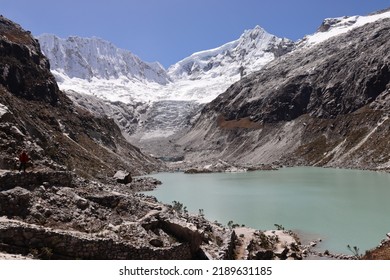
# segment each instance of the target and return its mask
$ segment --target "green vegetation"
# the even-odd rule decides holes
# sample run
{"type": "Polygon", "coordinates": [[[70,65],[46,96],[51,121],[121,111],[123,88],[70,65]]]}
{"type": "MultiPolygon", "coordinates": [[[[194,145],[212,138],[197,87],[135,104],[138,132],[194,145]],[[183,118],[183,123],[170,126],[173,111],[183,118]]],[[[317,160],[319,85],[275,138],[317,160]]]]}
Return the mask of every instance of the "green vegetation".
{"type": "Polygon", "coordinates": [[[204,218],[204,209],[199,209],[199,211],[198,215],[203,218],[204,218]]]}
{"type": "MultiPolygon", "coordinates": [[[[235,223],[231,220],[227,223],[228,228],[230,229],[234,228],[239,227],[239,224],[235,223]]],[[[242,226],[244,226],[243,224],[242,226]]]]}
{"type": "Polygon", "coordinates": [[[40,259],[49,260],[52,258],[53,254],[52,249],[48,247],[44,247],[39,249],[34,248],[30,248],[30,254],[35,258],[40,259]]]}
{"type": "Polygon", "coordinates": [[[282,225],[276,224],[273,225],[278,229],[276,230],[280,230],[284,231],[285,229],[282,225]]]}
{"type": "Polygon", "coordinates": [[[359,254],[359,250],[361,250],[356,246],[351,247],[348,243],[347,247],[350,252],[352,252],[353,255],[358,259],[360,259],[362,256],[362,254],[359,254]]]}
{"type": "Polygon", "coordinates": [[[173,201],[172,204],[173,210],[174,210],[179,213],[182,213],[187,214],[188,212],[187,207],[183,205],[184,204],[178,201],[173,201]]]}

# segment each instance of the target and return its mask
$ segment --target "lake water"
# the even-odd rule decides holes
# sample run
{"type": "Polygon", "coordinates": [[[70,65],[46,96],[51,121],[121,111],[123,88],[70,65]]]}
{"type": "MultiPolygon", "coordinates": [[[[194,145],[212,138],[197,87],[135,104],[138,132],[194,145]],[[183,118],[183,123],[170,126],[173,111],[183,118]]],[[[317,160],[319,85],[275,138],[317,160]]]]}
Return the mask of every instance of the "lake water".
{"type": "Polygon", "coordinates": [[[174,173],[162,173],[151,175],[164,183],[155,190],[147,193],[156,197],[159,201],[170,204],[174,201],[178,201],[184,204],[191,213],[198,213],[202,208],[206,217],[212,221],[216,220],[225,225],[230,221],[258,229],[276,229],[275,224],[281,225],[285,228],[295,231],[305,240],[322,238],[322,242],[319,249],[327,249],[334,253],[348,253],[347,244],[359,247],[362,254],[368,249],[375,248],[390,230],[390,174],[366,171],[305,167],[285,168],[275,171],[264,171],[241,173],[194,174],[174,173]]]}

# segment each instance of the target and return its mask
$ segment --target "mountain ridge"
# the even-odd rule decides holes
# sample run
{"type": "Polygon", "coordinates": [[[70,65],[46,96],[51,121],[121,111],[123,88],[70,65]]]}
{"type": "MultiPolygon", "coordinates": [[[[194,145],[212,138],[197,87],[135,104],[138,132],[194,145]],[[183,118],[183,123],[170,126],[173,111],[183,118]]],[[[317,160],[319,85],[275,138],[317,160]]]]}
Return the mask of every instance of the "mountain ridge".
{"type": "Polygon", "coordinates": [[[98,38],[92,38],[70,37],[65,40],[49,34],[37,36],[43,50],[51,62],[51,69],[62,89],[67,90],[73,90],[80,93],[93,94],[101,98],[113,101],[132,102],[132,100],[147,102],[151,100],[192,100],[203,103],[210,101],[234,82],[240,79],[244,72],[250,73],[259,69],[274,58],[275,54],[281,55],[281,52],[287,52],[292,49],[292,40],[277,38],[258,26],[251,30],[246,30],[240,38],[215,49],[198,52],[189,57],[182,60],[165,70],[158,62],[150,63],[143,62],[129,51],[117,48],[111,43],[98,38]],[[183,79],[181,73],[188,71],[192,73],[183,79]],[[114,94],[106,88],[111,86],[118,93],[114,94]],[[121,59],[125,56],[131,59],[121,59]],[[122,67],[117,70],[117,64],[122,67]],[[147,67],[150,72],[144,72],[147,67]],[[207,90],[207,94],[203,93],[207,90]]]}
{"type": "Polygon", "coordinates": [[[325,19],[316,32],[295,42],[272,35],[259,26],[245,31],[238,39],[212,49],[197,52],[185,58],[165,69],[158,62],[150,63],[144,62],[129,51],[115,47],[112,43],[99,38],[84,38],[72,36],[67,39],[61,39],[53,35],[46,34],[37,37],[45,54],[50,58],[52,71],[56,78],[61,89],[75,91],[79,93],[93,95],[111,101],[120,101],[125,103],[144,102],[153,102],[159,100],[178,100],[193,101],[204,104],[209,102],[242,77],[259,70],[275,58],[292,51],[310,47],[370,22],[384,18],[390,17],[390,11],[385,10],[365,16],[349,16],[325,19]],[[99,57],[99,46],[106,46],[101,49],[110,49],[110,59],[104,56],[99,57]],[[120,58],[124,54],[132,59],[125,60],[120,58]],[[86,43],[96,47],[85,48],[86,43]],[[115,53],[119,58],[113,58],[115,53]]]}
{"type": "Polygon", "coordinates": [[[157,62],[150,63],[144,62],[137,56],[129,51],[118,48],[111,43],[98,37],[86,38],[75,36],[71,36],[66,39],[63,39],[51,34],[43,34],[37,37],[41,44],[44,53],[52,63],[52,69],[67,75],[71,78],[78,78],[90,81],[92,77],[105,79],[116,78],[123,76],[127,78],[135,78],[141,81],[149,81],[164,84],[168,83],[169,79],[164,74],[165,69],[157,62]]]}

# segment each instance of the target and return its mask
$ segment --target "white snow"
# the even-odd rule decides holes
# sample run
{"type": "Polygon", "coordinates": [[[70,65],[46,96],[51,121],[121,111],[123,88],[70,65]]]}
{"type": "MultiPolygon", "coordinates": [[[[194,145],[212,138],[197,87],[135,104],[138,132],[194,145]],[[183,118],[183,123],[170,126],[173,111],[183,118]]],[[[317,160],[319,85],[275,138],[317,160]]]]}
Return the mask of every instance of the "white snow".
{"type": "Polygon", "coordinates": [[[140,141],[142,141],[157,138],[166,138],[174,134],[176,132],[171,130],[169,130],[157,129],[153,130],[143,133],[141,137],[140,135],[140,141]]]}
{"type": "Polygon", "coordinates": [[[336,23],[332,24],[329,30],[325,32],[317,32],[311,35],[306,36],[302,41],[298,43],[298,46],[310,47],[325,41],[333,37],[350,31],[354,29],[362,26],[368,23],[371,23],[386,18],[390,18],[390,11],[382,13],[373,15],[365,16],[359,16],[343,17],[332,19],[326,19],[325,22],[330,22],[332,21],[336,23]]]}

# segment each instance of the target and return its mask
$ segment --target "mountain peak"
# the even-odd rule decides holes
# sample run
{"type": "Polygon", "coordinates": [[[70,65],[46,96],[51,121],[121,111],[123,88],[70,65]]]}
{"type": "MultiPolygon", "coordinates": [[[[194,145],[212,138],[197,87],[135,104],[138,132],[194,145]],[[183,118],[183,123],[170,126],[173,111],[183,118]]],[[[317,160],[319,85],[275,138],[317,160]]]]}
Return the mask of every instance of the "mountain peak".
{"type": "Polygon", "coordinates": [[[256,25],[253,29],[245,30],[242,36],[240,37],[250,37],[250,38],[254,39],[265,34],[269,35],[269,33],[264,29],[258,25],[256,25]]]}
{"type": "Polygon", "coordinates": [[[170,81],[168,76],[166,75],[165,70],[160,64],[143,62],[140,58],[126,50],[118,48],[110,42],[97,37],[85,38],[74,36],[63,39],[51,34],[44,34],[37,37],[44,52],[51,62],[51,68],[59,79],[58,75],[64,75],[70,78],[75,78],[84,79],[90,81],[94,78],[109,80],[116,79],[137,80],[143,82],[152,82],[160,84],[166,84],[170,81]]]}
{"type": "Polygon", "coordinates": [[[259,70],[267,63],[283,53],[277,50],[288,50],[292,48],[281,45],[289,44],[290,40],[279,38],[270,34],[261,27],[257,25],[253,29],[245,30],[239,39],[213,49],[195,53],[174,65],[168,69],[169,73],[174,80],[181,79],[198,79],[205,76],[217,78],[221,76],[234,77],[238,78],[243,75],[242,69],[243,66],[248,73],[259,70]]]}

